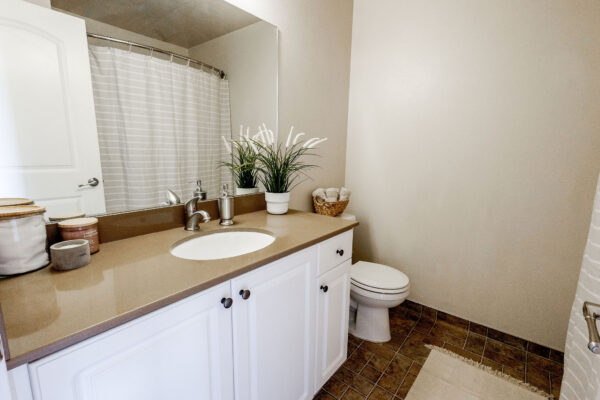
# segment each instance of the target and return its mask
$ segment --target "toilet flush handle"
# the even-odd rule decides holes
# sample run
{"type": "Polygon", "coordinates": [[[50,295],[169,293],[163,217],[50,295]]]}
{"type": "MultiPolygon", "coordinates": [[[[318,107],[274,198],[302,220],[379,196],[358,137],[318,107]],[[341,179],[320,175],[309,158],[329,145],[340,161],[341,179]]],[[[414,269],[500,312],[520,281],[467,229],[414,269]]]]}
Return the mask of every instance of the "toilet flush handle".
{"type": "Polygon", "coordinates": [[[344,250],[343,249],[339,249],[335,251],[337,252],[336,253],[340,255],[341,256],[345,255],[344,254],[344,250]]]}

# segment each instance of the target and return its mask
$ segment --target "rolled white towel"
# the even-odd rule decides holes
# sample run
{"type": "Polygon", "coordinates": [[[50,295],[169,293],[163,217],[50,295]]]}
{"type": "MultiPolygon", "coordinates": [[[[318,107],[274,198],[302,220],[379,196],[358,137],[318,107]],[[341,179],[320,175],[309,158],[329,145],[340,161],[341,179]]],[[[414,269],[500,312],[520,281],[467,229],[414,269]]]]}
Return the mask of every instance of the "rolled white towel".
{"type": "Polygon", "coordinates": [[[326,200],[329,202],[334,202],[338,200],[339,194],[339,189],[337,188],[327,188],[326,191],[326,200]]]}
{"type": "Polygon", "coordinates": [[[326,201],[326,194],[325,189],[321,188],[317,188],[319,189],[314,190],[312,194],[312,195],[316,200],[318,203],[322,203],[326,201]]]}
{"type": "Polygon", "coordinates": [[[340,190],[339,199],[340,201],[344,201],[349,200],[351,193],[352,192],[348,189],[344,187],[343,186],[340,190]]]}

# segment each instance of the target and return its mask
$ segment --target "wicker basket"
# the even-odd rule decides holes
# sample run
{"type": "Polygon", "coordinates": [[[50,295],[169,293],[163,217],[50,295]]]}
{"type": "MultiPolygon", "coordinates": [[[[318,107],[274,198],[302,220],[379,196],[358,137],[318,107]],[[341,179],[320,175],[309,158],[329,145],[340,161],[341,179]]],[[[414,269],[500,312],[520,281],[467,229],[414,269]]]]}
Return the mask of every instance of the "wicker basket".
{"type": "Polygon", "coordinates": [[[313,201],[315,212],[322,215],[333,216],[337,216],[343,213],[345,209],[349,202],[349,200],[329,202],[318,203],[314,197],[313,201]]]}

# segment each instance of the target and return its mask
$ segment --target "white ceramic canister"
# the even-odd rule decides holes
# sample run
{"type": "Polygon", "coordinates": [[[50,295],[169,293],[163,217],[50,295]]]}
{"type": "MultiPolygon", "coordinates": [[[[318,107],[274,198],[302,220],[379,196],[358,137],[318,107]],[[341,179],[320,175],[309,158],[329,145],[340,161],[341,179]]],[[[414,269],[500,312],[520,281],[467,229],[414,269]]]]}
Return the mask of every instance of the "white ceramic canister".
{"type": "Polygon", "coordinates": [[[0,207],[0,275],[12,275],[22,273],[41,268],[49,264],[49,258],[46,249],[46,225],[43,216],[45,208],[32,205],[0,207]]]}

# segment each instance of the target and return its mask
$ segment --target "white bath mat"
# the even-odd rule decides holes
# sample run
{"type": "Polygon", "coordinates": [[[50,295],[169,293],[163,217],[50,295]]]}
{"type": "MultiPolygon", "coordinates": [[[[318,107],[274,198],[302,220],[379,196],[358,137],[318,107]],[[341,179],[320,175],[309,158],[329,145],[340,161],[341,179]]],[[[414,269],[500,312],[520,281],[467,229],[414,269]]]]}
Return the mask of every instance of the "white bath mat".
{"type": "Polygon", "coordinates": [[[428,345],[432,350],[411,388],[405,400],[508,400],[539,400],[552,398],[551,396],[529,385],[470,360],[438,347],[428,345]]]}

